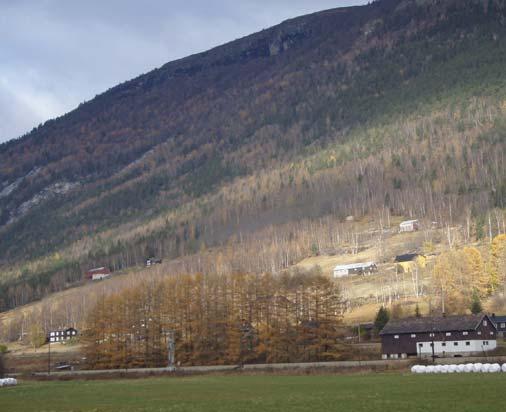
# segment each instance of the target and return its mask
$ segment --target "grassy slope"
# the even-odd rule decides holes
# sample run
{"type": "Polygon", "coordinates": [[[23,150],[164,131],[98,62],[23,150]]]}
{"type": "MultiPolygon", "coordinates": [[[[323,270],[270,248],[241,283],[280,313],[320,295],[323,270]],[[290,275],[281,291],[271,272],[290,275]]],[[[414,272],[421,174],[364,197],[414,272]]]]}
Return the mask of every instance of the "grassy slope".
{"type": "Polygon", "coordinates": [[[367,411],[446,411],[502,411],[502,392],[506,375],[461,375],[415,376],[393,374],[388,375],[320,376],[268,376],[198,377],[175,379],[166,378],[122,381],[75,381],[65,382],[23,383],[15,388],[5,388],[0,391],[0,409],[7,411],[212,411],[321,411],[346,411],[350,412],[367,411]]]}

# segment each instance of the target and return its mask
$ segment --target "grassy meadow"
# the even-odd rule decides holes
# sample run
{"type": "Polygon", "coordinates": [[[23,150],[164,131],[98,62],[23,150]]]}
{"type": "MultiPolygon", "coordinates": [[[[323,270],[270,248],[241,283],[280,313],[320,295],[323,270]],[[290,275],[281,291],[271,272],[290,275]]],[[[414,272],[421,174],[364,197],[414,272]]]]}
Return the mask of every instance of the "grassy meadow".
{"type": "Polygon", "coordinates": [[[314,412],[327,411],[366,412],[433,411],[457,412],[476,411],[503,411],[506,374],[433,375],[429,376],[404,374],[369,374],[365,375],[335,376],[318,375],[306,376],[278,376],[268,375],[246,376],[214,376],[178,378],[155,378],[132,380],[112,380],[49,382],[21,382],[20,386],[0,389],[0,410],[13,412],[52,411],[199,411],[284,412],[309,411],[314,412]]]}

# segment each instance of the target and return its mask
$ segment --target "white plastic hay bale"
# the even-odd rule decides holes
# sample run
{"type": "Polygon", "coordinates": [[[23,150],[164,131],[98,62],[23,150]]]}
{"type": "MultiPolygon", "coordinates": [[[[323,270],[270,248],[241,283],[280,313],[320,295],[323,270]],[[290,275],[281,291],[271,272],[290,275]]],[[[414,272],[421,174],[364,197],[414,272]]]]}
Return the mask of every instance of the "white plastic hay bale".
{"type": "Polygon", "coordinates": [[[482,365],[481,363],[477,363],[473,364],[473,372],[478,373],[482,372],[481,371],[482,365]]]}
{"type": "Polygon", "coordinates": [[[449,369],[449,366],[447,365],[442,365],[441,368],[441,373],[445,373],[444,374],[448,373],[449,369]]]}
{"type": "Polygon", "coordinates": [[[432,365],[430,365],[426,367],[426,373],[431,374],[435,373],[435,367],[432,365]]]}
{"type": "Polygon", "coordinates": [[[464,373],[465,371],[465,366],[464,364],[460,364],[456,366],[456,372],[459,373],[464,373]]]}
{"type": "Polygon", "coordinates": [[[481,372],[484,373],[488,373],[489,371],[489,369],[491,365],[488,363],[486,363],[481,365],[481,372]]]}
{"type": "Polygon", "coordinates": [[[506,374],[506,363],[504,364],[503,364],[501,368],[502,372],[505,372],[506,374]]]}
{"type": "Polygon", "coordinates": [[[0,387],[3,387],[4,386],[3,379],[0,379],[0,387]]]}
{"type": "Polygon", "coordinates": [[[15,386],[17,384],[17,380],[13,378],[5,378],[3,381],[3,386],[15,386]]]}
{"type": "Polygon", "coordinates": [[[436,365],[434,369],[434,372],[437,373],[442,373],[442,366],[440,365],[436,365]]]}
{"type": "Polygon", "coordinates": [[[497,373],[501,372],[501,366],[497,363],[493,363],[495,364],[492,364],[490,369],[489,372],[492,373],[497,373]]]}
{"type": "Polygon", "coordinates": [[[470,373],[474,371],[474,365],[470,363],[464,365],[464,372],[466,373],[470,373]]]}
{"type": "Polygon", "coordinates": [[[456,373],[457,371],[457,365],[453,364],[449,365],[448,366],[448,373],[456,373]]]}
{"type": "Polygon", "coordinates": [[[427,367],[424,365],[419,365],[418,368],[418,373],[423,374],[425,374],[427,371],[427,367]]]}
{"type": "Polygon", "coordinates": [[[411,373],[419,373],[418,370],[418,365],[414,365],[411,369],[411,373]]]}

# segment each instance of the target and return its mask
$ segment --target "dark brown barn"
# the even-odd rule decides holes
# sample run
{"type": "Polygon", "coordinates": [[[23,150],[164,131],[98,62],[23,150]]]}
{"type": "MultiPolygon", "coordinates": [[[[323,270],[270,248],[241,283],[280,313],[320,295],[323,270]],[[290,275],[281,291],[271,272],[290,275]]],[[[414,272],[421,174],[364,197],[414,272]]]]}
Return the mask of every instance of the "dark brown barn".
{"type": "Polygon", "coordinates": [[[409,356],[428,357],[434,356],[443,357],[465,356],[477,353],[481,353],[495,349],[497,345],[497,330],[495,325],[487,315],[465,315],[461,316],[441,316],[437,317],[409,318],[389,321],[380,333],[382,344],[382,357],[394,359],[405,358],[409,356]]]}
{"type": "Polygon", "coordinates": [[[497,329],[498,338],[499,337],[505,338],[506,336],[506,316],[496,316],[494,313],[491,317],[492,322],[494,323],[497,329]]]}

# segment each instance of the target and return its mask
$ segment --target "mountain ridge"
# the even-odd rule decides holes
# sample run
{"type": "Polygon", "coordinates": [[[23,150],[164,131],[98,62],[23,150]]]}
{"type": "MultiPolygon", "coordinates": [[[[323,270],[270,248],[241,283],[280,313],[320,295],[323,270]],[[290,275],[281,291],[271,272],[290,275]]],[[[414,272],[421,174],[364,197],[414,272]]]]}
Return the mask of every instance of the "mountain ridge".
{"type": "Polygon", "coordinates": [[[283,210],[290,210],[294,218],[372,212],[382,202],[398,214],[410,214],[417,204],[411,191],[438,197],[441,208],[447,195],[472,199],[472,210],[504,205],[501,181],[505,169],[501,162],[483,166],[489,181],[476,187],[476,176],[454,176],[450,186],[442,172],[434,169],[437,162],[429,146],[435,142],[452,167],[467,167],[475,161],[472,147],[464,148],[464,134],[470,132],[469,142],[489,158],[505,149],[500,139],[479,137],[480,133],[502,132],[503,75],[504,1],[430,1],[384,0],[365,6],[330,10],[303,16],[205,52],[170,63],[113,88],[60,119],[50,121],[26,137],[0,146],[0,262],[5,278],[18,278],[7,290],[31,279],[39,297],[55,278],[63,289],[77,280],[86,267],[98,263],[122,268],[138,264],[155,248],[163,257],[174,258],[198,251],[200,247],[218,245],[239,233],[237,228],[248,232],[271,223],[291,221],[292,215],[283,216],[283,210]],[[403,128],[424,106],[441,125],[432,125],[433,132],[410,134],[391,127],[403,128]],[[86,253],[64,258],[64,262],[50,259],[53,254],[102,237],[86,253]],[[236,183],[251,201],[250,206],[239,200],[224,203],[222,191],[236,183]],[[408,152],[387,137],[388,132],[423,152],[423,156],[408,152]],[[322,169],[334,183],[335,198],[323,192],[322,169]],[[442,116],[437,112],[478,118],[482,126],[442,116]],[[138,237],[123,243],[123,229],[137,226],[138,237]],[[463,142],[436,140],[443,127],[463,142]],[[368,182],[345,202],[338,200],[340,193],[353,193],[354,183],[368,182]],[[368,168],[383,168],[383,180],[374,179],[368,168]],[[425,177],[421,181],[405,175],[407,170],[425,177]],[[40,267],[32,263],[39,258],[53,263],[40,267]],[[337,176],[337,169],[350,178],[346,182],[337,176]],[[38,287],[39,278],[46,278],[46,286],[38,287]],[[322,160],[328,151],[336,160],[322,160]],[[365,158],[362,170],[354,169],[365,158]],[[143,225],[156,228],[150,233],[143,225]]]}

